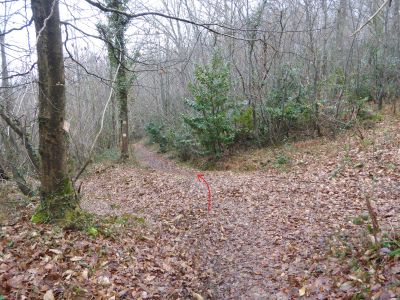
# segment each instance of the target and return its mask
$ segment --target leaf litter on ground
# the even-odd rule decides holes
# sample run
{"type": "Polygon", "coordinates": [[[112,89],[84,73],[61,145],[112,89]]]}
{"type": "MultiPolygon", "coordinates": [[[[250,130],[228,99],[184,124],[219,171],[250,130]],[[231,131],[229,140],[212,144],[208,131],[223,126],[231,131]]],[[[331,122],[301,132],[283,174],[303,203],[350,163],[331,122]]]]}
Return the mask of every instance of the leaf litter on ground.
{"type": "Polygon", "coordinates": [[[400,295],[399,256],[389,256],[393,249],[365,252],[364,226],[356,225],[351,221],[366,211],[364,199],[366,193],[372,195],[382,229],[396,234],[400,225],[400,133],[398,120],[392,120],[367,133],[370,143],[346,136],[335,141],[300,142],[293,145],[289,170],[261,167],[252,171],[225,171],[203,172],[213,191],[213,211],[208,215],[206,188],[196,181],[196,170],[180,166],[140,144],[135,145],[136,156],[142,167],[127,164],[107,166],[96,165],[91,174],[83,180],[83,208],[106,220],[105,228],[99,228],[99,234],[61,230],[47,225],[33,225],[28,221],[32,208],[22,211],[22,216],[16,224],[1,226],[0,259],[0,293],[12,299],[251,299],[346,299],[363,294],[372,299],[390,299],[400,295]]]}

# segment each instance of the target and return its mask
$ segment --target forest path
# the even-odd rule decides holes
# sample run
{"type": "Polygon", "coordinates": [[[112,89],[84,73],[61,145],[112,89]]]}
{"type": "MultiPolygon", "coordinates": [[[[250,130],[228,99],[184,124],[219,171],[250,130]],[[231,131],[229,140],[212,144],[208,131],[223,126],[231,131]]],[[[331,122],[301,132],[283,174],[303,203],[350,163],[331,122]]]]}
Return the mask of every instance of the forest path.
{"type": "Polygon", "coordinates": [[[138,142],[133,145],[134,156],[137,161],[141,166],[149,168],[155,171],[159,171],[164,172],[175,174],[186,174],[190,175],[191,174],[196,175],[196,170],[191,169],[187,167],[180,166],[175,162],[156,152],[145,145],[141,142],[138,142]]]}
{"type": "MultiPolygon", "coordinates": [[[[260,229],[253,226],[252,221],[258,219],[254,209],[251,204],[240,208],[240,219],[236,214],[240,205],[228,202],[221,207],[220,203],[214,203],[214,211],[217,204],[219,209],[223,209],[222,217],[225,221],[220,224],[214,220],[219,216],[213,213],[207,217],[207,222],[203,222],[201,230],[196,230],[196,235],[191,238],[200,239],[196,244],[196,254],[200,256],[201,263],[207,266],[209,278],[207,284],[212,296],[217,299],[228,298],[256,299],[257,298],[264,299],[275,294],[274,289],[266,289],[263,277],[271,274],[268,265],[269,261],[266,244],[261,250],[262,244],[255,237],[260,234],[260,229]],[[216,230],[222,230],[222,235],[212,232],[216,230]],[[264,262],[263,267],[259,266],[260,261],[264,262]],[[233,235],[227,239],[227,231],[229,236],[233,235]],[[228,222],[229,226],[225,227],[228,222]]],[[[133,145],[135,159],[140,165],[156,172],[166,172],[169,176],[178,174],[188,176],[189,180],[185,183],[193,192],[193,188],[202,189],[199,185],[194,184],[196,175],[200,171],[180,166],[175,162],[156,152],[140,142],[133,145]]],[[[212,190],[216,189],[215,196],[222,187],[226,185],[224,177],[229,179],[233,193],[241,194],[240,182],[234,182],[230,177],[234,174],[227,174],[220,172],[211,184],[212,190]]],[[[269,239],[263,239],[269,244],[269,239]]]]}
{"type": "Polygon", "coordinates": [[[293,163],[289,172],[275,169],[252,172],[231,172],[227,171],[203,172],[206,180],[210,183],[213,196],[213,211],[207,214],[207,192],[204,186],[196,181],[196,172],[179,166],[140,144],[135,146],[136,159],[147,169],[135,168],[128,165],[120,165],[89,178],[84,187],[85,198],[84,207],[100,214],[120,214],[129,213],[142,216],[158,231],[157,244],[163,249],[172,249],[187,260],[187,268],[183,271],[188,291],[199,292],[207,298],[218,299],[293,299],[298,297],[300,289],[305,288],[310,299],[339,298],[353,291],[352,286],[340,290],[340,285],[329,277],[329,270],[337,269],[338,260],[327,260],[324,254],[329,247],[328,236],[342,232],[350,233],[361,230],[350,221],[364,211],[363,191],[368,191],[372,187],[383,225],[398,226],[400,222],[400,208],[398,204],[400,193],[399,177],[400,155],[398,155],[400,133],[398,123],[389,134],[387,131],[381,142],[386,144],[389,135],[393,143],[379,150],[361,149],[355,144],[345,151],[338,147],[338,151],[332,151],[332,144],[329,153],[322,153],[320,159],[306,152],[293,163]],[[374,182],[371,186],[371,173],[374,177],[374,182]]]}

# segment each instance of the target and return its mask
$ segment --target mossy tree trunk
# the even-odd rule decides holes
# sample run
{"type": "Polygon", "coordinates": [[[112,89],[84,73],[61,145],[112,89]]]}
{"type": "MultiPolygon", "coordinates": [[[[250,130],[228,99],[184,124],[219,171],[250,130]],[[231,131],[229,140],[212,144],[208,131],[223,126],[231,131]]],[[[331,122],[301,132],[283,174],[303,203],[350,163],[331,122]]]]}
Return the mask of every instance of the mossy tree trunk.
{"type": "Polygon", "coordinates": [[[37,60],[39,79],[39,152],[41,160],[40,169],[41,193],[41,204],[32,221],[60,223],[71,217],[71,213],[75,212],[78,204],[67,169],[67,150],[68,146],[67,133],[65,129],[65,108],[66,104],[65,83],[65,77],[58,1],[42,0],[32,0],[31,4],[37,39],[37,60]]]}
{"type": "MultiPolygon", "coordinates": [[[[116,81],[116,97],[118,104],[119,112],[120,134],[120,143],[121,159],[124,160],[129,158],[129,133],[128,110],[128,94],[129,84],[127,75],[126,56],[126,43],[125,32],[130,19],[116,12],[111,12],[108,17],[108,28],[100,27],[100,31],[104,38],[108,39],[108,54],[111,68],[117,70],[116,81]],[[116,68],[120,64],[120,68],[116,68]]],[[[107,7],[118,10],[123,11],[125,10],[126,0],[109,0],[107,3],[107,7]]]]}
{"type": "Polygon", "coordinates": [[[121,159],[124,160],[129,158],[129,137],[128,114],[128,107],[127,98],[128,100],[127,81],[126,72],[124,68],[120,68],[118,72],[117,79],[118,88],[117,93],[117,98],[119,102],[120,108],[120,112],[119,116],[120,122],[120,126],[121,134],[120,132],[121,140],[121,159]]]}
{"type": "Polygon", "coordinates": [[[129,137],[128,114],[128,84],[126,72],[126,64],[125,53],[126,49],[125,40],[125,21],[122,16],[116,14],[112,17],[115,19],[116,27],[115,48],[115,55],[119,58],[121,66],[118,70],[116,79],[117,85],[117,98],[119,105],[120,136],[121,138],[121,159],[124,160],[129,158],[129,137]]]}

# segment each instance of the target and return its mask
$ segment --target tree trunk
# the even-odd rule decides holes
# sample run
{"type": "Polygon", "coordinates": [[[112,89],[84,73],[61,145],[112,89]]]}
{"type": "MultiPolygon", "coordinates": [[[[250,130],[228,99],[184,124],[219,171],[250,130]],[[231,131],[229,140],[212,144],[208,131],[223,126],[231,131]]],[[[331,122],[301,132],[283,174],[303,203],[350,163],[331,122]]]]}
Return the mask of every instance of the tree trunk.
{"type": "Polygon", "coordinates": [[[121,159],[124,160],[129,158],[129,137],[128,114],[128,109],[127,96],[128,98],[127,86],[126,71],[123,66],[118,70],[117,81],[118,86],[117,97],[118,101],[119,99],[120,109],[120,113],[119,117],[120,119],[121,141],[121,159]]]}
{"type": "Polygon", "coordinates": [[[78,204],[67,169],[67,150],[68,146],[67,135],[65,128],[65,109],[66,103],[64,66],[58,1],[40,0],[32,0],[31,4],[37,39],[37,60],[39,79],[39,152],[41,160],[40,172],[41,190],[41,205],[32,219],[35,222],[62,222],[71,218],[78,204]]]}
{"type": "Polygon", "coordinates": [[[8,77],[9,77],[5,47],[5,35],[0,35],[0,47],[2,63],[2,86],[3,88],[4,106],[6,113],[10,113],[11,109],[10,89],[9,84],[8,77]]]}
{"type": "MultiPolygon", "coordinates": [[[[118,70],[116,78],[116,98],[119,104],[120,139],[121,160],[126,160],[129,156],[129,135],[128,112],[128,82],[126,72],[126,49],[125,32],[129,19],[128,19],[120,14],[113,12],[109,18],[109,30],[114,31],[115,35],[113,39],[109,39],[111,44],[108,45],[110,64],[115,69],[117,61],[121,66],[118,70]]],[[[109,7],[115,9],[123,9],[122,0],[113,0],[109,3],[109,7]]]]}
{"type": "Polygon", "coordinates": [[[328,17],[327,0],[322,0],[323,20],[323,29],[322,34],[323,32],[323,39],[322,58],[322,64],[321,71],[323,79],[327,78],[328,71],[327,73],[328,63],[327,47],[328,41],[328,36],[327,29],[328,21],[328,17]]]}
{"type": "Polygon", "coordinates": [[[383,55],[382,59],[381,78],[380,77],[381,84],[381,91],[378,98],[378,110],[382,110],[383,106],[383,100],[385,96],[386,88],[388,82],[387,77],[387,61],[389,42],[389,32],[388,27],[389,15],[390,7],[391,6],[387,5],[385,13],[384,23],[384,27],[383,48],[383,55]]]}
{"type": "MultiPolygon", "coordinates": [[[[116,111],[116,105],[115,92],[113,92],[111,100],[111,129],[112,133],[111,142],[111,147],[116,147],[118,138],[117,128],[116,111]]],[[[112,78],[112,70],[110,67],[110,78],[112,78]]]]}
{"type": "MultiPolygon", "coordinates": [[[[394,3],[394,12],[393,16],[394,24],[395,48],[394,46],[395,52],[395,57],[399,62],[400,60],[400,20],[399,16],[400,6],[400,0],[395,0],[394,3]]],[[[400,87],[396,91],[395,95],[393,98],[393,112],[395,115],[396,111],[396,107],[397,101],[400,96],[400,87]]],[[[400,68],[398,67],[396,71],[396,82],[398,86],[400,86],[400,68]]]]}
{"type": "Polygon", "coordinates": [[[340,0],[339,7],[337,15],[336,24],[336,45],[337,57],[337,61],[340,62],[340,66],[344,71],[346,61],[345,56],[345,35],[347,20],[347,0],[340,0]]]}

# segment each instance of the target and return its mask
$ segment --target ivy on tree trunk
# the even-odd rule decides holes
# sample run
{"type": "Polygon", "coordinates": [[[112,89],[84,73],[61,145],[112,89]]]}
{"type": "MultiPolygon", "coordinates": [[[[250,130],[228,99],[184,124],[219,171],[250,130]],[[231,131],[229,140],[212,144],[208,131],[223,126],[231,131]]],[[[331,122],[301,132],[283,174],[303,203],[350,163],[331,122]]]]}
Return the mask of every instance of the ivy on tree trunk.
{"type": "MultiPolygon", "coordinates": [[[[98,29],[103,38],[107,40],[108,56],[111,69],[116,71],[116,97],[119,106],[120,140],[121,159],[124,160],[129,158],[129,139],[128,106],[128,93],[129,85],[128,78],[126,73],[127,69],[126,64],[126,43],[125,32],[130,19],[125,16],[116,12],[111,12],[108,16],[108,26],[98,24],[98,29]],[[121,67],[117,68],[120,63],[121,67]]],[[[107,7],[115,10],[124,11],[125,8],[126,0],[107,0],[107,7]]]]}

